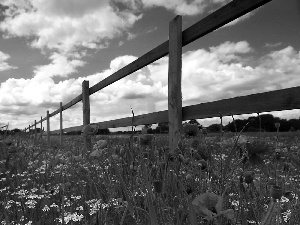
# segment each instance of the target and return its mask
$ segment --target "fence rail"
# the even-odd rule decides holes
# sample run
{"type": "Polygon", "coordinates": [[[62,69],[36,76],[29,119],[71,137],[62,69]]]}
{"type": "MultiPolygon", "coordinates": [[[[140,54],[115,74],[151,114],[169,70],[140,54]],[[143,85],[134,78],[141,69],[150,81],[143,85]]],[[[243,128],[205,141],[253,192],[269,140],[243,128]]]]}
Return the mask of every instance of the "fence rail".
{"type": "MultiPolygon", "coordinates": [[[[170,22],[169,33],[170,40],[166,41],[129,64],[91,87],[88,86],[88,81],[83,81],[83,86],[82,93],[66,104],[60,103],[60,108],[51,113],[47,112],[47,117],[43,118],[26,128],[25,131],[38,124],[47,121],[47,128],[48,142],[51,134],[56,134],[60,133],[61,137],[63,132],[78,131],[82,130],[83,126],[90,123],[90,117],[89,96],[161,58],[169,54],[168,93],[168,110],[135,116],[134,119],[130,117],[96,123],[100,129],[107,128],[112,128],[165,122],[169,122],[170,126],[170,130],[169,135],[170,139],[178,134],[182,130],[178,122],[190,119],[199,119],[217,117],[220,113],[224,116],[245,114],[296,109],[300,109],[300,87],[296,87],[238,97],[183,107],[181,97],[181,77],[182,47],[200,38],[234,20],[271,1],[272,0],[234,0],[183,31],[181,27],[181,16],[177,16],[170,22]],[[68,109],[83,100],[83,125],[62,129],[62,111],[68,109]],[[50,118],[60,113],[60,130],[50,131],[50,118]],[[173,107],[175,103],[177,107],[173,107]]],[[[176,138],[169,143],[171,145],[176,143],[176,138]]]]}
{"type": "MultiPolygon", "coordinates": [[[[247,114],[252,113],[256,113],[286,110],[296,109],[300,109],[300,86],[291,88],[267,92],[238,97],[211,102],[188,106],[182,108],[182,120],[188,120],[196,118],[201,119],[217,117],[221,114],[225,116],[247,114]]],[[[131,117],[95,123],[101,129],[123,127],[134,125],[134,126],[155,123],[168,122],[168,110],[162,111],[136,116],[134,118],[134,122],[131,117]]],[[[80,131],[83,126],[75,126],[77,127],[65,128],[63,132],[80,131]]],[[[52,134],[56,134],[60,133],[60,130],[55,130],[50,132],[52,134]]]]}

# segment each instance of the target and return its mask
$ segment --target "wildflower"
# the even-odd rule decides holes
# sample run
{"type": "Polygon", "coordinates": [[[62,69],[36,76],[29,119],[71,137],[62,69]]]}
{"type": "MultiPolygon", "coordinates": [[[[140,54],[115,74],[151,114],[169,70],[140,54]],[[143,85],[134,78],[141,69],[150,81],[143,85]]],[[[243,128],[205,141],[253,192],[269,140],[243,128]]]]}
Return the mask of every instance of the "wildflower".
{"type": "Polygon", "coordinates": [[[46,205],[45,205],[42,210],[42,211],[46,212],[44,211],[49,211],[51,209],[46,205]]]}
{"type": "Polygon", "coordinates": [[[34,200],[29,200],[26,202],[24,203],[26,204],[28,208],[34,208],[36,203],[38,203],[34,200]]]}

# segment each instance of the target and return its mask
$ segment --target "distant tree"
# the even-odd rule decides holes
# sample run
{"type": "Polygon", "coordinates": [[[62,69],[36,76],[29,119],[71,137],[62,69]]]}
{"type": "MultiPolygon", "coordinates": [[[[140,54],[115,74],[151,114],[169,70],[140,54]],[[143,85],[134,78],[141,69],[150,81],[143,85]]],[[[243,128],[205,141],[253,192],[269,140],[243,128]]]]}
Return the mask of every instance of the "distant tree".
{"type": "Polygon", "coordinates": [[[13,133],[17,133],[21,132],[21,130],[17,128],[16,128],[12,130],[13,133]]]}
{"type": "Polygon", "coordinates": [[[260,115],[261,119],[262,129],[263,129],[268,132],[276,131],[275,122],[276,122],[274,116],[270,114],[262,114],[264,115],[260,115]]]}
{"type": "Polygon", "coordinates": [[[219,132],[220,130],[220,124],[213,124],[209,126],[208,125],[207,130],[210,132],[219,132]]]}
{"type": "Polygon", "coordinates": [[[293,127],[295,131],[296,130],[300,130],[300,118],[298,119],[292,119],[288,121],[290,125],[290,127],[293,127]]]}
{"type": "Polygon", "coordinates": [[[233,123],[233,121],[229,123],[229,124],[225,126],[226,130],[233,132],[237,132],[236,131],[238,132],[242,130],[245,125],[246,125],[248,121],[247,120],[235,119],[233,123]]]}

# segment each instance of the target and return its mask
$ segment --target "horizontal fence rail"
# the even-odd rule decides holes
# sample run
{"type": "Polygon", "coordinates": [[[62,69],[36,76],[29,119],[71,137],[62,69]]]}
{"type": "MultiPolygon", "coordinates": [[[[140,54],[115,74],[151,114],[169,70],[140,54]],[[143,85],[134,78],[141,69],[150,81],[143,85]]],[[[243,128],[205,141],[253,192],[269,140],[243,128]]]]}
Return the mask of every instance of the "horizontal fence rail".
{"type": "MultiPolygon", "coordinates": [[[[243,96],[211,102],[188,106],[182,108],[182,118],[183,120],[211,118],[220,116],[219,112],[224,116],[247,114],[252,113],[256,113],[287,110],[296,109],[300,109],[300,86],[291,88],[243,96]]],[[[131,117],[96,123],[100,129],[109,128],[125,127],[133,125],[135,126],[139,125],[168,122],[168,110],[157,112],[136,116],[134,118],[134,122],[132,117],[131,117]]],[[[75,127],[63,129],[64,132],[77,131],[81,131],[83,126],[77,126],[75,127]]],[[[55,134],[59,133],[59,130],[55,130],[50,133],[55,134]]]]}

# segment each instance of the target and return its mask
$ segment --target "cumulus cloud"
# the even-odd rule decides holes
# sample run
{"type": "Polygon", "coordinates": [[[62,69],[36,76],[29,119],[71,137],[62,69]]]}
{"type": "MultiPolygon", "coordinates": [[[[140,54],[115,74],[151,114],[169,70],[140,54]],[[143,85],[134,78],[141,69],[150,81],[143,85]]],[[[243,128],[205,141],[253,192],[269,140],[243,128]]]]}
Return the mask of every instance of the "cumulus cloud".
{"type": "MultiPolygon", "coordinates": [[[[238,42],[225,42],[217,46],[187,52],[183,54],[182,81],[183,105],[197,104],[227,98],[268,91],[300,85],[300,52],[291,46],[285,47],[277,51],[271,51],[262,57],[250,66],[246,64],[244,59],[253,53],[254,49],[245,41],[238,42]]],[[[136,59],[136,56],[124,55],[112,60],[109,68],[99,73],[76,79],[67,79],[56,84],[48,77],[42,84],[37,77],[30,79],[10,79],[0,85],[0,111],[6,121],[10,121],[14,118],[18,118],[15,123],[27,125],[35,120],[46,115],[46,110],[55,111],[59,106],[59,101],[65,104],[81,93],[81,85],[83,80],[89,80],[91,86],[102,80],[136,59]]],[[[90,96],[91,104],[91,122],[97,122],[131,116],[131,106],[136,115],[158,111],[167,109],[167,80],[168,56],[159,60],[90,96]]],[[[78,103],[63,113],[65,127],[82,125],[82,104],[78,103]]],[[[59,128],[59,117],[51,118],[51,129],[59,128]]]]}
{"type": "MultiPolygon", "coordinates": [[[[109,45],[109,41],[114,38],[119,37],[125,33],[128,35],[128,40],[136,37],[127,30],[132,27],[136,21],[142,18],[142,14],[138,15],[128,10],[118,10],[107,0],[102,1],[94,0],[86,1],[76,0],[72,1],[50,0],[33,0],[29,1],[25,0],[4,0],[1,4],[7,8],[4,13],[5,18],[0,24],[0,29],[8,36],[26,37],[31,47],[41,49],[42,52],[49,55],[50,64],[37,66],[34,72],[36,76],[43,77],[61,76],[65,77],[76,71],[77,68],[86,65],[82,58],[84,57],[86,49],[100,49],[105,48],[109,45]]],[[[6,65],[2,63],[2,69],[6,65]]]]}
{"type": "Polygon", "coordinates": [[[255,14],[255,10],[253,11],[252,11],[232,21],[224,25],[222,28],[232,26],[237,24],[248,19],[255,14]]]}
{"type": "Polygon", "coordinates": [[[1,51],[0,52],[0,72],[3,71],[11,69],[16,69],[16,67],[10,65],[6,62],[10,57],[9,55],[1,51]]]}
{"type": "Polygon", "coordinates": [[[137,20],[141,19],[141,15],[136,15],[127,11],[122,11],[116,12],[110,5],[108,1],[101,1],[93,0],[85,2],[78,0],[73,1],[45,0],[20,1],[16,3],[18,1],[6,0],[3,4],[10,8],[5,11],[6,19],[1,23],[0,28],[4,31],[13,36],[27,36],[35,38],[30,45],[39,48],[45,48],[58,50],[61,52],[69,52],[77,47],[98,48],[106,46],[106,41],[120,35],[134,24],[137,20]]]}
{"type": "Polygon", "coordinates": [[[163,7],[167,9],[168,10],[172,11],[177,14],[184,15],[195,15],[204,13],[207,8],[211,7],[216,4],[220,5],[221,4],[225,4],[223,3],[228,1],[224,0],[214,1],[196,0],[189,1],[187,0],[141,0],[142,3],[145,8],[159,7],[163,7]]]}

